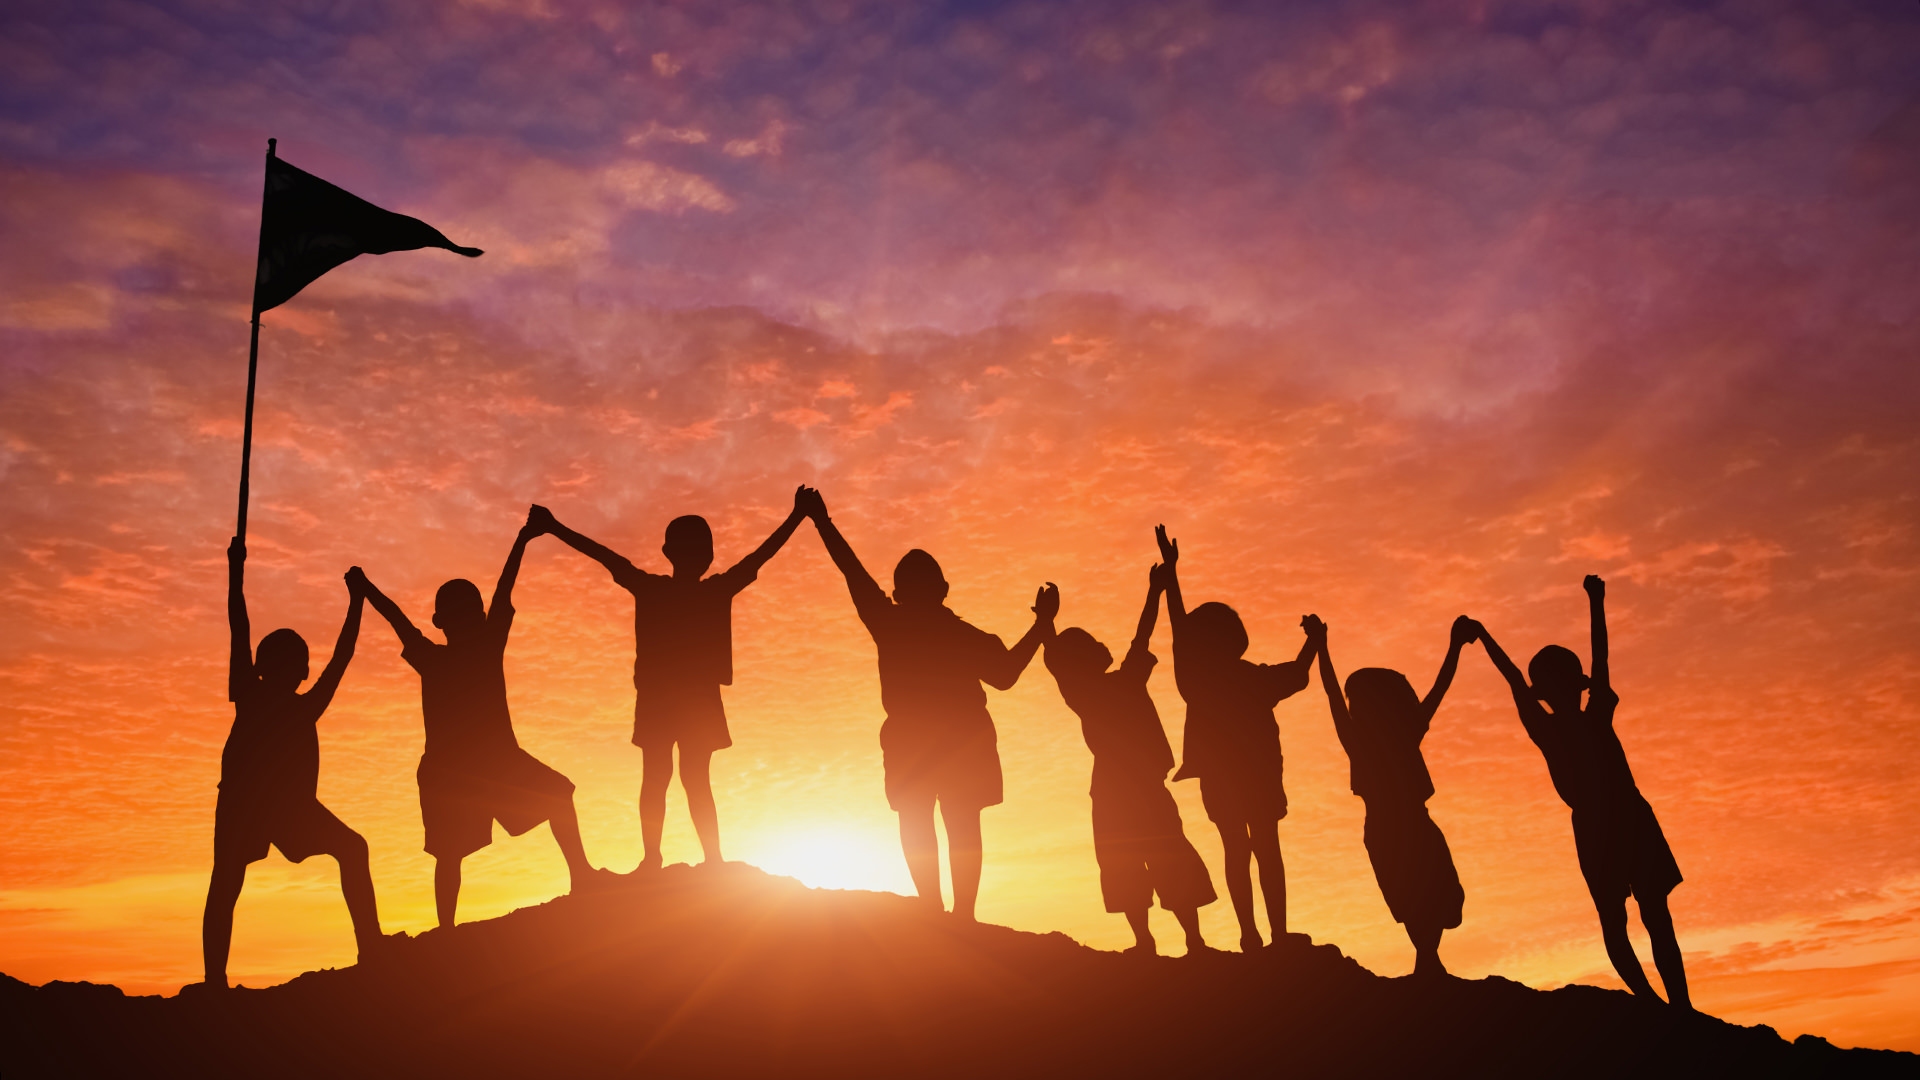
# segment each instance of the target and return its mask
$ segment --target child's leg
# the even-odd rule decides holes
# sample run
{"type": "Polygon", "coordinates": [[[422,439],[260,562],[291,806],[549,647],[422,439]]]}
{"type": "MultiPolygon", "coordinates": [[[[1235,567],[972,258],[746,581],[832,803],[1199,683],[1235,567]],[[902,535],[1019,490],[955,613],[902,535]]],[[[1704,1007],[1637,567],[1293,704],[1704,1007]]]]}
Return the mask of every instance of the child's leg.
{"type": "Polygon", "coordinates": [[[712,791],[710,775],[711,751],[689,751],[683,746],[679,752],[679,769],[682,785],[687,799],[690,816],[703,851],[703,863],[717,865],[724,861],[721,854],[716,806],[712,791]]]}
{"type": "Polygon", "coordinates": [[[1202,934],[1198,916],[1198,909],[1194,907],[1172,909],[1173,913],[1185,933],[1188,954],[1198,953],[1209,950],[1202,934]]]}
{"type": "Polygon", "coordinates": [[[1661,975],[1669,1003],[1682,1008],[1691,1008],[1682,955],[1678,945],[1666,896],[1640,898],[1639,905],[1641,920],[1648,932],[1657,969],[1661,975]]]}
{"type": "Polygon", "coordinates": [[[976,903],[982,871],[983,849],[979,809],[957,810],[942,804],[941,817],[945,827],[949,850],[949,861],[954,894],[954,913],[965,921],[974,921],[976,903]]]}
{"type": "Polygon", "coordinates": [[[1260,883],[1267,910],[1272,939],[1278,943],[1287,933],[1287,892],[1285,872],[1278,836],[1278,822],[1257,822],[1249,829],[1249,840],[1254,857],[1258,864],[1260,883]]]}
{"type": "Polygon", "coordinates": [[[1405,928],[1416,950],[1415,975],[1438,975],[1446,973],[1437,951],[1444,930],[1437,925],[1409,923],[1405,928]]]}
{"type": "Polygon", "coordinates": [[[1656,997],[1628,937],[1625,897],[1616,900],[1603,901],[1596,898],[1596,907],[1599,914],[1606,951],[1617,972],[1632,992],[1639,996],[1656,997]]]}
{"type": "Polygon", "coordinates": [[[1243,951],[1252,951],[1261,947],[1262,943],[1252,908],[1252,885],[1250,863],[1252,856],[1252,847],[1245,823],[1226,823],[1221,821],[1218,825],[1225,853],[1225,876],[1228,890],[1241,931],[1241,946],[1243,951]]]}
{"type": "Polygon", "coordinates": [[[377,912],[377,904],[370,873],[369,851],[365,840],[358,833],[347,830],[340,840],[328,846],[334,850],[323,852],[334,857],[339,865],[342,889],[354,930],[357,946],[363,958],[368,957],[383,939],[377,912]]]}
{"type": "Polygon", "coordinates": [[[642,786],[639,798],[639,811],[642,827],[644,856],[641,866],[657,868],[662,865],[661,839],[663,830],[666,797],[673,770],[673,745],[643,748],[643,769],[642,786]]]}
{"type": "Polygon", "coordinates": [[[452,927],[455,923],[458,896],[461,886],[461,869],[462,857],[436,857],[434,876],[434,887],[438,925],[442,927],[452,927]]]}
{"type": "Polygon", "coordinates": [[[935,829],[933,798],[927,798],[923,805],[916,799],[910,807],[898,809],[899,825],[903,852],[918,896],[938,910],[944,911],[940,886],[938,838],[935,829]]]}
{"type": "Polygon", "coordinates": [[[203,916],[203,959],[206,985],[223,990],[227,986],[226,969],[230,948],[234,908],[243,886],[247,866],[245,862],[216,858],[212,873],[203,916]]]}
{"type": "Polygon", "coordinates": [[[553,808],[548,820],[552,831],[569,869],[571,886],[577,888],[589,880],[593,872],[585,854],[576,812],[571,793],[554,800],[553,808]]]}
{"type": "Polygon", "coordinates": [[[1150,931],[1149,920],[1149,908],[1129,909],[1124,914],[1135,937],[1135,943],[1132,950],[1149,955],[1157,955],[1156,943],[1150,931]]]}

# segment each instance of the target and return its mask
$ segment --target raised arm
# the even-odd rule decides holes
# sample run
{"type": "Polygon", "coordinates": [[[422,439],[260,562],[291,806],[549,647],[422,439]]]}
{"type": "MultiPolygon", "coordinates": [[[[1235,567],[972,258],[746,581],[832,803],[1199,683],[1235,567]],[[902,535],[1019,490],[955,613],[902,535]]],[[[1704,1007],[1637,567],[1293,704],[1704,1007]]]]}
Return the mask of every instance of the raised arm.
{"type": "Polygon", "coordinates": [[[244,692],[255,681],[249,619],[244,593],[244,566],[246,551],[243,541],[237,536],[231,539],[228,550],[229,588],[228,607],[230,631],[229,701],[238,701],[244,692]]]}
{"type": "Polygon", "coordinates": [[[578,532],[561,524],[548,509],[536,504],[530,507],[528,524],[537,527],[540,532],[555,536],[579,552],[597,561],[617,578],[633,569],[633,564],[625,557],[578,532]]]}
{"type": "Polygon", "coordinates": [[[543,530],[534,520],[534,516],[530,511],[528,520],[519,531],[501,572],[488,609],[488,619],[491,624],[499,615],[512,611],[511,595],[523,558],[526,545],[532,539],[542,534],[543,530]]]}
{"type": "Polygon", "coordinates": [[[317,706],[316,715],[326,709],[335,693],[355,650],[362,617],[364,594],[360,586],[366,580],[356,567],[347,571],[346,582],[350,596],[349,607],[333,652],[326,667],[304,696],[317,706]]]}
{"type": "Polygon", "coordinates": [[[1169,538],[1164,525],[1156,525],[1155,535],[1164,568],[1164,588],[1171,625],[1178,636],[1184,626],[1187,612],[1184,605],[1177,574],[1177,564],[1179,556],[1177,541],[1169,538]]]}
{"type": "Polygon", "coordinates": [[[1582,584],[1589,597],[1592,653],[1590,694],[1602,694],[1610,692],[1610,672],[1608,652],[1608,639],[1604,606],[1605,583],[1598,575],[1587,575],[1582,584]]]}
{"type": "Polygon", "coordinates": [[[1129,653],[1147,648],[1156,625],[1162,595],[1166,590],[1166,580],[1170,576],[1166,563],[1156,563],[1149,569],[1149,588],[1130,648],[1129,653]]]}
{"type": "Polygon", "coordinates": [[[1516,702],[1524,710],[1536,702],[1536,698],[1524,675],[1482,624],[1472,620],[1472,629],[1475,636],[1483,645],[1496,668],[1508,683],[1516,702]]]}
{"type": "Polygon", "coordinates": [[[1039,647],[1052,637],[1060,600],[1058,588],[1054,583],[1049,582],[1037,592],[1035,603],[1031,609],[1035,615],[1034,623],[1018,642],[1005,652],[1003,661],[981,675],[983,681],[1001,691],[1011,689],[1032,659],[1039,647]]]}
{"type": "Polygon", "coordinates": [[[856,608],[873,603],[885,603],[886,595],[857,557],[850,545],[831,520],[822,496],[814,489],[806,489],[809,493],[805,498],[805,512],[815,523],[816,529],[832,560],[845,579],[856,608]]]}
{"type": "Polygon", "coordinates": [[[1309,646],[1317,653],[1319,673],[1337,735],[1343,745],[1351,754],[1351,719],[1337,673],[1330,657],[1327,625],[1316,615],[1309,614],[1303,618],[1301,625],[1307,637],[1309,646]]]}
{"type": "Polygon", "coordinates": [[[780,551],[802,520],[806,518],[810,499],[807,493],[813,490],[803,485],[795,489],[793,508],[788,516],[759,547],[742,559],[726,572],[727,576],[744,576],[748,581],[756,576],[760,568],[780,551]]]}
{"type": "Polygon", "coordinates": [[[1420,718],[1420,727],[1423,732],[1428,728],[1456,673],[1459,656],[1463,646],[1474,639],[1477,625],[1463,615],[1457,617],[1452,625],[1448,650],[1431,689],[1421,703],[1420,718]]]}
{"type": "Polygon", "coordinates": [[[348,571],[349,587],[353,588],[389,622],[404,647],[426,637],[411,622],[398,605],[371,583],[357,565],[348,571]]]}

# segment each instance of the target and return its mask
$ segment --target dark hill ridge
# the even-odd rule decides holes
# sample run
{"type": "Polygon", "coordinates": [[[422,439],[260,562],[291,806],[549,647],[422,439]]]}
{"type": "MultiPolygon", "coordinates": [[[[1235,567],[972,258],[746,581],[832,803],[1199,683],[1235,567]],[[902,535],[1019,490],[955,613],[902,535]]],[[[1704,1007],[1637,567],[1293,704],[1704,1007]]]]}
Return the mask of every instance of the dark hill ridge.
{"type": "Polygon", "coordinates": [[[1769,1028],[1742,1028],[1703,1016],[1680,1016],[1621,992],[1576,986],[1543,993],[1500,978],[1427,982],[1376,977],[1331,946],[1288,945],[1259,954],[1149,959],[1091,950],[1064,936],[962,924],[893,894],[814,890],[737,863],[716,872],[673,866],[604,893],[568,898],[399,943],[382,964],[308,973],[278,987],[205,996],[127,998],[114,986],[0,980],[0,1077],[40,1076],[920,1076],[1473,1075],[1920,1075],[1920,1055],[1836,1048],[1812,1036],[1788,1044],[1769,1028]]]}

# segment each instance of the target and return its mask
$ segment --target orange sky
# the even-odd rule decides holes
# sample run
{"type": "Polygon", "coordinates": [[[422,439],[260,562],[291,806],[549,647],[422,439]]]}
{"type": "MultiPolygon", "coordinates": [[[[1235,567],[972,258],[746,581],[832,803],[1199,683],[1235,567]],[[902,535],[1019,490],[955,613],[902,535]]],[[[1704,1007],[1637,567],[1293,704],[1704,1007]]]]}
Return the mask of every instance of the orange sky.
{"type": "MultiPolygon", "coordinates": [[[[294,626],[324,655],[355,563],[419,618],[446,577],[491,581],[530,500],[652,569],[669,518],[706,514],[724,566],[778,523],[795,483],[817,484],[870,569],[924,546],[946,566],[955,611],[1012,640],[1041,580],[1062,586],[1063,620],[1120,646],[1137,611],[1159,521],[1181,539],[1187,596],[1235,604],[1261,661],[1293,657],[1302,612],[1328,619],[1339,666],[1391,665],[1425,686],[1457,613],[1482,618],[1516,656],[1556,641],[1586,653],[1583,573],[1608,577],[1620,735],[1687,877],[1672,903],[1700,1007],[1736,1021],[1920,1051],[1920,762],[1916,544],[1920,159],[1920,26],[1909,6],[1869,4],[1687,11],[1552,4],[1304,5],[1286,16],[1092,5],[677,10],[481,3],[242,24],[196,8],[9,13],[0,35],[0,601],[0,972],[169,991],[194,977],[225,703],[222,551],[231,529],[261,147],[274,134],[286,159],[489,251],[475,262],[432,251],[356,260],[264,319],[249,592],[257,627],[294,626]]],[[[831,885],[907,889],[881,784],[874,651],[809,526],[736,604],[735,745],[713,764],[728,855],[831,885]]],[[[1614,984],[1574,857],[1567,816],[1484,654],[1472,647],[1425,748],[1468,904],[1442,955],[1457,975],[1614,984]]],[[[521,743],[574,779],[589,856],[623,871],[639,859],[628,596],[550,538],[529,552],[507,673],[521,743]]],[[[1008,799],[987,813],[983,919],[1120,948],[1126,925],[1100,908],[1078,725],[1037,663],[1011,693],[993,693],[1008,799]]],[[[386,926],[418,932],[433,922],[413,776],[421,742],[417,681],[374,619],[322,729],[321,798],[368,838],[386,926]]],[[[1392,975],[1413,959],[1372,880],[1341,753],[1317,685],[1279,707],[1292,811],[1282,828],[1295,926],[1392,975]]],[[[252,869],[237,913],[232,975],[252,986],[353,959],[332,863],[274,858],[252,869]]],[[[475,919],[554,895],[565,871],[544,828],[469,859],[461,914],[475,919]]],[[[1190,833],[1218,876],[1219,846],[1191,784],[1175,786],[1190,833]]],[[[669,805],[668,858],[697,854],[677,788],[669,805]]],[[[1165,666],[1153,686],[1175,746],[1184,714],[1165,666]]],[[[1218,944],[1234,941],[1225,899],[1202,913],[1218,944]]]]}

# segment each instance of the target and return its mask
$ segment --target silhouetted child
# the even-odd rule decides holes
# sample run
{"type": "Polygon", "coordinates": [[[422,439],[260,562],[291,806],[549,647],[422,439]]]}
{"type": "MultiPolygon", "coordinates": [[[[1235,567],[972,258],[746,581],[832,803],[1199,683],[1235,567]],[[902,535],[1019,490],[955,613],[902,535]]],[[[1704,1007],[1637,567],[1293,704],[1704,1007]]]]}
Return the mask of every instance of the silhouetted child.
{"type": "Polygon", "coordinates": [[[237,536],[229,546],[230,697],[236,716],[223,750],[215,821],[214,862],[203,919],[203,955],[206,987],[225,990],[234,910],[249,864],[266,857],[270,844],[295,864],[316,853],[331,855],[338,861],[342,887],[363,962],[382,941],[366,842],[316,799],[319,753],[316,725],[335,693],[354,651],[361,620],[363,595],[348,572],[349,607],[329,663],[304,694],[297,689],[310,673],[308,646],[296,631],[280,628],[263,637],[254,655],[244,591],[245,546],[237,536]]]}
{"type": "Polygon", "coordinates": [[[1338,737],[1349,755],[1351,790],[1365,801],[1364,843],[1383,896],[1395,920],[1403,924],[1416,950],[1415,976],[1445,975],[1437,950],[1443,932],[1461,924],[1464,895],[1446,840],[1424,805],[1435,791],[1419,747],[1456,672],[1460,649],[1475,636],[1475,625],[1463,615],[1454,621],[1446,655],[1426,699],[1419,699],[1404,674],[1385,668],[1361,668],[1349,674],[1344,697],[1330,656],[1326,625],[1310,615],[1302,623],[1318,654],[1320,674],[1338,737]]]}
{"type": "Polygon", "coordinates": [[[1134,951],[1151,955],[1157,951],[1147,917],[1157,891],[1162,907],[1174,914],[1185,932],[1189,954],[1207,950],[1196,910],[1218,898],[1202,859],[1184,835],[1178,808],[1164,782],[1175,761],[1155,706],[1145,686],[1158,659],[1148,650],[1165,584],[1165,567],[1156,563],[1150,574],[1150,586],[1131,646],[1118,670],[1111,670],[1111,651],[1079,626],[1063,630],[1046,643],[1044,661],[1070,708],[1080,717],[1084,739],[1094,756],[1091,796],[1095,854],[1106,911],[1124,914],[1135,935],[1134,951]]]}
{"type": "Polygon", "coordinates": [[[495,819],[514,837],[548,821],[568,867],[573,890],[600,885],[600,877],[586,861],[572,797],[573,783],[519,747],[512,727],[504,678],[504,653],[514,614],[510,597],[528,541],[541,533],[530,521],[519,533],[499,577],[490,609],[483,604],[479,589],[465,578],[448,581],[437,590],[432,623],[446,634],[446,644],[435,643],[415,627],[398,606],[362,577],[361,586],[369,602],[389,621],[402,643],[402,657],[420,674],[425,747],[417,772],[426,849],[436,860],[434,882],[439,925],[454,925],[464,857],[489,845],[495,819]]]}
{"type": "Polygon", "coordinates": [[[1273,707],[1306,686],[1314,645],[1305,641],[1295,661],[1271,665],[1251,663],[1243,658],[1249,642],[1243,623],[1231,606],[1216,602],[1202,604],[1191,612],[1185,610],[1177,576],[1178,547],[1159,525],[1156,537],[1166,569],[1166,597],[1172,626],[1176,684],[1188,707],[1181,767],[1173,779],[1200,778],[1204,809],[1220,831],[1225,853],[1225,877],[1241,931],[1241,948],[1249,952],[1263,946],[1252,905],[1251,862],[1256,861],[1274,941],[1287,934],[1286,882],[1277,824],[1287,813],[1282,754],[1273,707]]]}
{"type": "Polygon", "coordinates": [[[717,815],[710,777],[711,754],[732,745],[720,689],[733,680],[731,605],[734,597],[755,580],[761,567],[778,552],[804,517],[799,504],[804,487],[796,491],[794,510],[758,548],[723,573],[702,578],[713,562],[713,536],[708,522],[700,516],[681,516],[668,523],[662,550],[672,567],[671,577],[647,573],[619,554],[558,522],[545,507],[533,506],[530,521],[602,564],[634,599],[636,652],[634,668],[635,701],[633,743],[642,749],[643,776],[639,804],[644,848],[643,867],[659,867],[666,798],[678,745],[680,777],[705,864],[719,865],[722,861],[717,815]]]}
{"type": "Polygon", "coordinates": [[[1610,688],[1603,580],[1590,574],[1582,582],[1589,597],[1593,671],[1589,680],[1572,650],[1552,644],[1538,651],[1529,663],[1527,679],[1483,627],[1478,634],[1494,664],[1509,683],[1522,723],[1546,760],[1554,787],[1570,808],[1578,859],[1600,919],[1607,953],[1624,982],[1639,996],[1654,993],[1628,937],[1625,900],[1634,896],[1671,1004],[1691,1008],[1683,963],[1666,897],[1683,878],[1652,808],[1639,791],[1612,723],[1619,698],[1610,688]],[[1589,692],[1586,709],[1580,708],[1582,690],[1589,692]]]}
{"type": "Polygon", "coordinates": [[[944,605],[949,587],[934,557],[919,548],[908,551],[896,566],[891,600],[866,571],[829,516],[819,492],[808,491],[803,499],[828,551],[845,578],[858,615],[875,640],[885,719],[881,733],[887,799],[899,816],[903,850],[918,895],[938,909],[941,905],[938,840],[934,820],[936,802],[946,828],[956,916],[973,921],[982,865],[980,811],[1004,799],[996,733],[981,682],[1005,691],[1013,686],[1051,630],[1059,593],[1050,582],[1036,596],[1034,624],[1011,650],[998,637],[969,624],[944,605]]]}

